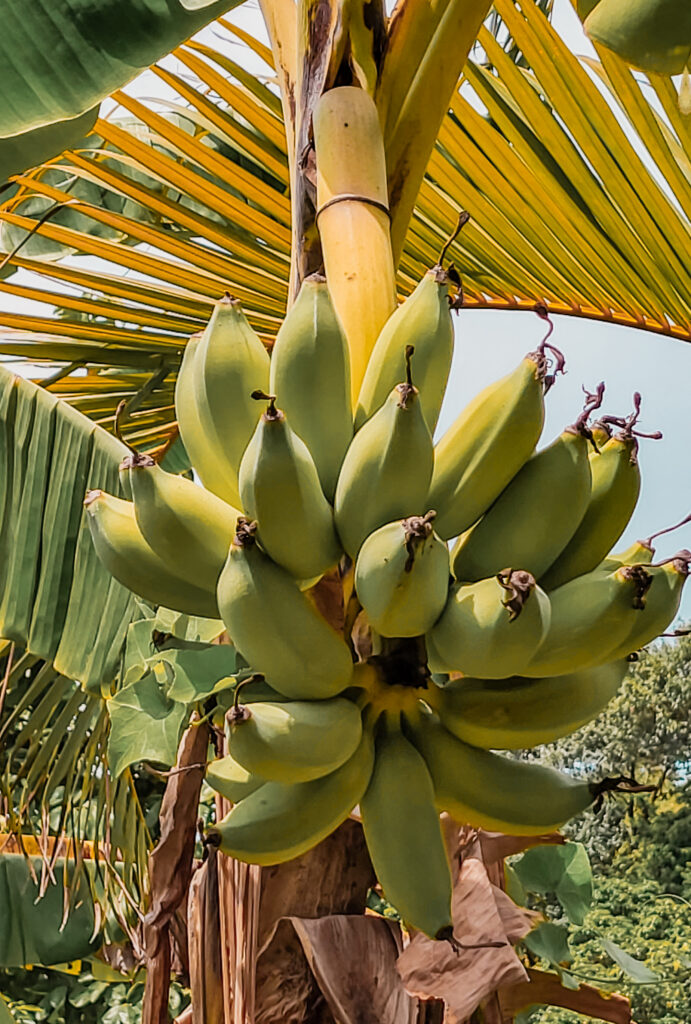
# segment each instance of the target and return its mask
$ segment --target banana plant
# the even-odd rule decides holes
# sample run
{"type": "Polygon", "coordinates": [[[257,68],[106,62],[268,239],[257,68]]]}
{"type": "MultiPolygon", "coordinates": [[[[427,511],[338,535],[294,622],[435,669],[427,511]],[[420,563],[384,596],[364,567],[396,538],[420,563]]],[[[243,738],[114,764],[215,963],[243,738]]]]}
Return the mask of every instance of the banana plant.
{"type": "MultiPolygon", "coordinates": [[[[389,18],[382,3],[268,0],[261,4],[270,46],[221,16],[233,3],[129,0],[129,17],[109,1],[49,5],[33,0],[11,16],[0,49],[12,97],[0,123],[8,185],[0,209],[7,266],[18,272],[0,282],[0,292],[47,307],[47,314],[5,312],[0,355],[43,365],[48,375],[30,385],[2,370],[0,433],[2,536],[21,538],[7,549],[1,588],[0,633],[47,668],[23,709],[52,726],[45,745],[63,759],[66,722],[75,770],[106,780],[110,758],[127,769],[122,737],[133,730],[132,706],[163,723],[154,760],[172,767],[187,712],[204,704],[221,679],[210,665],[210,692],[184,692],[182,659],[158,658],[151,635],[170,632],[182,644],[208,644],[214,636],[156,622],[101,570],[90,546],[80,505],[86,489],[126,489],[117,472],[124,451],[122,440],[184,469],[189,465],[175,438],[174,388],[187,340],[203,328],[225,289],[240,299],[260,340],[271,343],[302,281],[325,264],[335,304],[362,369],[379,328],[444,250],[462,272],[464,304],[468,307],[550,311],[622,324],[691,341],[691,276],[683,258],[691,216],[691,146],[673,81],[665,76],[639,77],[604,48],[596,61],[580,60],[565,46],[538,2],[498,0],[494,6],[522,59],[519,65],[485,25],[490,0],[399,1],[389,18]],[[122,90],[134,73],[151,63],[167,99],[146,101],[122,90]],[[88,692],[89,724],[75,692],[58,712],[52,674],[78,681],[88,692]],[[61,43],[47,79],[34,55],[48,49],[57,23],[61,43]],[[97,104],[109,93],[125,117],[97,117],[97,104]],[[265,68],[253,75],[235,57],[240,44],[265,68]],[[103,743],[102,695],[111,711],[113,746],[103,743]],[[187,36],[216,17],[213,41],[187,36]],[[348,310],[371,309],[365,332],[348,310]],[[146,634],[146,658],[136,660],[138,633],[146,634]],[[460,234],[454,231],[464,210],[472,215],[460,234]]],[[[146,830],[132,800],[125,845],[140,872],[125,881],[140,893],[147,891],[146,830]]],[[[163,919],[151,952],[152,977],[160,977],[170,920],[163,919]]],[[[183,737],[177,779],[192,778],[193,750],[183,737]]],[[[259,898],[258,877],[235,878],[259,898]]],[[[25,821],[35,806],[30,788],[21,806],[25,821]]],[[[65,797],[65,819],[79,799],[77,790],[65,797]]],[[[152,904],[160,897],[152,860],[152,904]]]]}

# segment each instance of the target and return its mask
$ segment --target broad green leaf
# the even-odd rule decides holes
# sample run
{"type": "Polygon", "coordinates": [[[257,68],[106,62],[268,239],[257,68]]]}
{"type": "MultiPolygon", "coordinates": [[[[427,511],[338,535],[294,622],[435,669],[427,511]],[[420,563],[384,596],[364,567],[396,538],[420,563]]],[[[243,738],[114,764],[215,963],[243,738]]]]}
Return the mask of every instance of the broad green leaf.
{"type": "Polygon", "coordinates": [[[234,685],[235,680],[232,676],[236,668],[235,649],[224,645],[216,645],[197,650],[173,650],[162,652],[160,656],[173,669],[173,680],[166,692],[169,698],[187,705],[196,701],[202,701],[214,693],[234,685]]]}
{"type": "Polygon", "coordinates": [[[544,895],[549,894],[556,895],[569,919],[575,924],[582,924],[592,901],[592,873],[587,853],[582,844],[569,842],[563,845],[536,846],[528,850],[512,864],[512,869],[520,885],[526,890],[544,895]]]}
{"type": "MultiPolygon", "coordinates": [[[[83,873],[75,883],[77,891],[72,894],[72,907],[65,926],[61,928],[65,900],[64,879],[65,860],[58,857],[53,870],[56,884],[48,883],[44,896],[39,899],[39,889],[34,879],[41,879],[43,864],[41,857],[26,858],[20,854],[4,854],[0,855],[0,967],[14,967],[36,964],[49,965],[79,958],[95,951],[101,944],[101,937],[94,938],[95,917],[91,889],[83,873]]],[[[73,873],[73,864],[67,863],[68,872],[73,873]]]]}
{"type": "Polygon", "coordinates": [[[142,761],[148,761],[169,767],[175,763],[179,740],[187,718],[187,706],[169,698],[153,670],[141,679],[117,692],[107,704],[111,722],[111,728],[108,744],[109,761],[112,774],[117,778],[129,765],[142,761]]]}
{"type": "Polygon", "coordinates": [[[573,957],[568,944],[568,930],[565,926],[557,925],[551,922],[542,922],[521,940],[533,954],[547,960],[554,965],[568,964],[572,961],[573,957]]]}
{"type": "Polygon", "coordinates": [[[64,150],[76,146],[92,129],[98,116],[99,104],[73,118],[54,122],[8,137],[0,137],[0,182],[4,182],[12,175],[20,173],[27,168],[35,166],[52,158],[64,150]]]}
{"type": "Polygon", "coordinates": [[[57,671],[81,681],[85,688],[100,692],[100,686],[113,680],[127,626],[135,611],[132,594],[114,580],[97,559],[85,521],[82,503],[86,490],[97,487],[122,495],[117,468],[127,449],[98,425],[43,389],[9,372],[0,365],[0,553],[3,569],[0,579],[0,634],[29,652],[54,663],[57,671]]]}
{"type": "MultiPolygon", "coordinates": [[[[94,110],[102,99],[131,80],[142,70],[169,52],[209,22],[237,4],[238,0],[103,0],[96,4],[91,0],[23,0],[20,5],[11,0],[2,0],[0,7],[3,30],[0,36],[0,72],[3,83],[3,102],[0,111],[0,138],[16,137],[32,129],[67,121],[94,110]]],[[[29,142],[24,163],[24,151],[16,148],[14,163],[20,162],[23,168],[35,165],[36,142],[29,142]]],[[[64,136],[57,134],[53,151],[42,154],[42,159],[56,155],[65,147],[64,136]]]]}
{"type": "Polygon", "coordinates": [[[179,640],[200,643],[209,643],[217,638],[226,628],[221,620],[210,619],[178,613],[164,608],[159,608],[154,623],[154,628],[162,633],[168,633],[179,640]]]}
{"type": "Polygon", "coordinates": [[[636,983],[650,983],[660,981],[660,975],[650,969],[641,961],[633,957],[608,938],[600,938],[600,942],[607,953],[616,964],[636,983]]]}

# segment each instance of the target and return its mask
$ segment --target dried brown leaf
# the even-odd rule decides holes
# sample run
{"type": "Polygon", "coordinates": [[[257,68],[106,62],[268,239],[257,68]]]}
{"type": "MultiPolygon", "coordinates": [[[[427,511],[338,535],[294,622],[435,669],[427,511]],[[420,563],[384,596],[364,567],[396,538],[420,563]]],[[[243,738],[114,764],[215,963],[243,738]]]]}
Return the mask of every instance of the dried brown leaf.
{"type": "Polygon", "coordinates": [[[420,933],[416,934],[407,948],[398,959],[397,968],[407,991],[420,999],[443,998],[446,1004],[446,1024],[461,1024],[497,987],[512,985],[525,980],[527,975],[507,938],[497,906],[494,889],[480,860],[470,858],[463,861],[453,894],[452,908],[455,934],[464,947],[456,952],[448,945],[428,938],[420,933]]]}
{"type": "Polygon", "coordinates": [[[341,1024],[415,1024],[418,1003],[406,993],[394,965],[402,947],[398,925],[378,917],[359,915],[332,915],[316,919],[291,918],[310,967],[334,1017],[341,1024]]]}

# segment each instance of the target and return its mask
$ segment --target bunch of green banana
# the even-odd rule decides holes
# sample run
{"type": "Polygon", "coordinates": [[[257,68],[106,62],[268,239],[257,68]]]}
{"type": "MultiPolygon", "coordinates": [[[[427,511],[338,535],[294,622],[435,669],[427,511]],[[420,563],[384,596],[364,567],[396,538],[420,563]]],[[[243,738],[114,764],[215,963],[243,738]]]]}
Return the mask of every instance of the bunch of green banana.
{"type": "Polygon", "coordinates": [[[495,574],[507,565],[519,566],[539,578],[569,542],[584,516],[591,496],[591,471],[588,455],[591,437],[587,422],[590,413],[601,404],[605,384],[600,384],[594,395],[589,395],[585,407],[575,423],[565,429],[554,442],[528,460],[477,524],[459,538],[452,553],[453,573],[460,582],[475,582],[495,574]],[[542,529],[542,522],[549,522],[549,530],[542,529]]]}
{"type": "MultiPolygon", "coordinates": [[[[175,404],[182,438],[201,483],[164,472],[150,457],[135,453],[122,464],[132,503],[97,491],[87,496],[87,518],[97,553],[115,578],[148,601],[190,614],[221,618],[244,666],[239,683],[216,696],[213,725],[225,728],[229,753],[208,765],[207,783],[235,806],[215,828],[221,851],[254,864],[275,864],[299,856],[335,830],[359,803],[368,848],[382,888],[408,926],[452,942],[450,870],[441,834],[440,811],[473,825],[527,835],[549,831],[582,811],[605,789],[491,751],[528,747],[565,735],[597,715],[620,687],[628,656],[663,632],[676,615],[691,561],[688,550],[654,564],[653,536],[611,553],[634,510],[641,479],[635,459],[639,395],[632,416],[587,423],[602,398],[601,386],[574,425],[536,454],[544,417],[544,397],[564,359],[546,340],[512,372],[477,395],[434,449],[432,438],[449,372],[453,339],[446,273],[437,265],[397,310],[388,292],[384,303],[372,288],[367,303],[380,309],[378,326],[360,323],[349,299],[357,293],[343,263],[334,305],[327,281],[317,275],[305,280],[269,355],[233,299],[221,299],[203,336],[190,340],[178,377],[175,404]],[[451,577],[448,540],[459,535],[451,577]]],[[[321,213],[336,237],[339,203],[321,213]]],[[[387,222],[382,212],[381,239],[386,242],[387,222]]]]}

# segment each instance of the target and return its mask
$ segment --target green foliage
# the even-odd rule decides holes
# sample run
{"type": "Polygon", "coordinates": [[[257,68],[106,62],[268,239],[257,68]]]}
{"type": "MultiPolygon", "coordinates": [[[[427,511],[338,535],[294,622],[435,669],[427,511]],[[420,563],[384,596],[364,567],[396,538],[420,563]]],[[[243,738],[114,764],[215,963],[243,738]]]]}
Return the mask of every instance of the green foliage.
{"type": "MultiPolygon", "coordinates": [[[[143,982],[138,978],[132,981],[125,979],[115,980],[115,975],[97,960],[74,974],[47,969],[0,971],[0,993],[7,999],[15,1024],[117,1024],[140,1024],[142,1017],[143,982]]],[[[169,1008],[171,1018],[178,1015],[189,1001],[189,993],[174,981],[170,989],[169,1008]]],[[[0,1011],[0,1024],[5,1023],[0,1011]]]]}
{"type": "MultiPolygon", "coordinates": [[[[691,918],[689,913],[691,886],[691,781],[688,758],[691,735],[691,638],[668,644],[658,644],[641,655],[617,697],[599,718],[569,737],[536,752],[543,762],[561,766],[574,763],[595,778],[606,774],[633,773],[641,780],[663,782],[659,793],[609,801],[599,813],[589,813],[563,830],[581,841],[595,868],[592,903],[581,923],[569,919],[564,906],[515,862],[511,874],[533,895],[531,901],[546,913],[553,925],[565,927],[570,951],[569,975],[577,980],[624,993],[630,998],[636,1024],[687,1024],[691,1019],[691,918]]],[[[558,1008],[542,1008],[525,1015],[529,1024],[583,1024],[584,1017],[558,1008]]]]}

